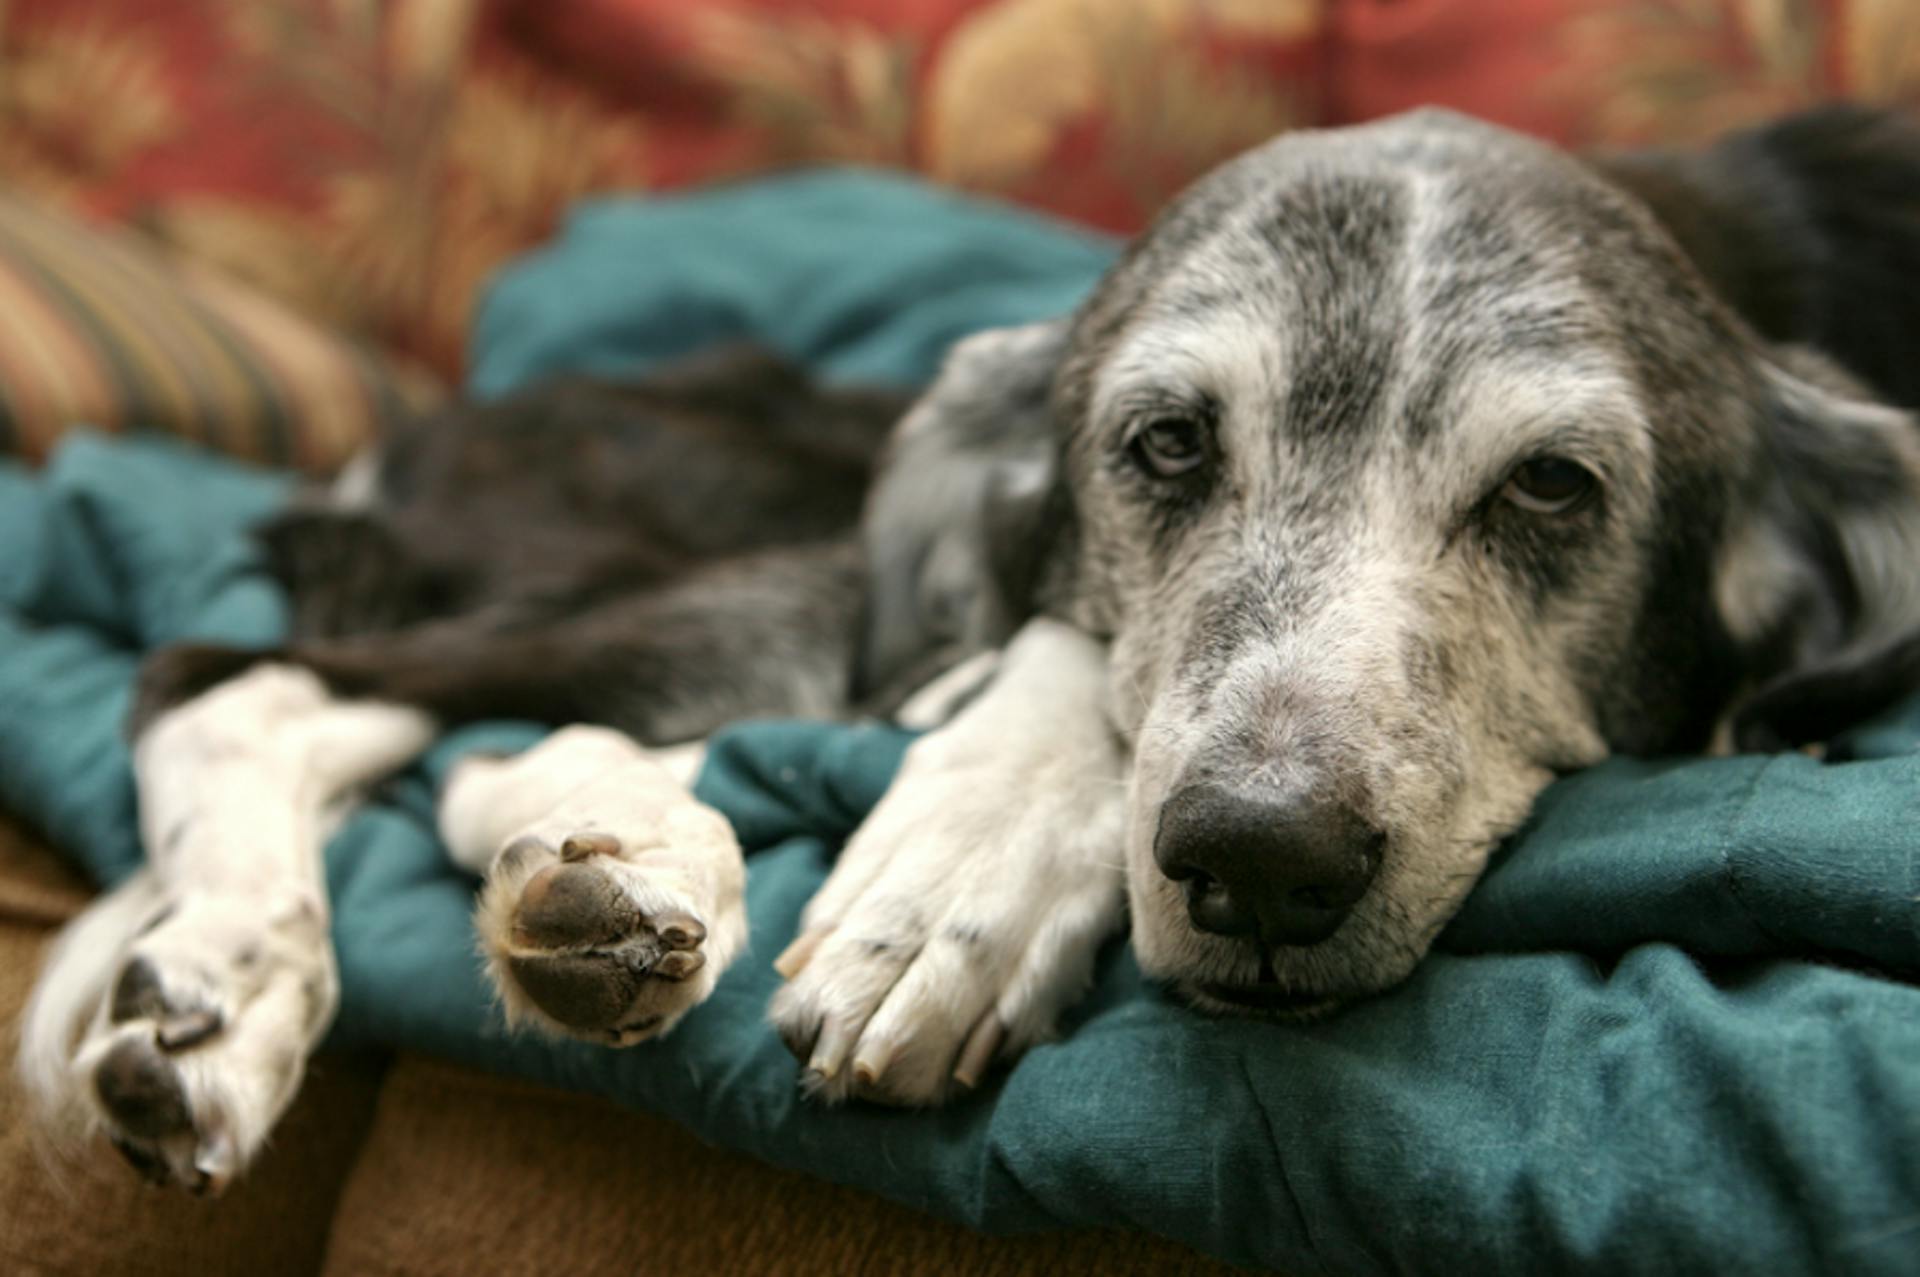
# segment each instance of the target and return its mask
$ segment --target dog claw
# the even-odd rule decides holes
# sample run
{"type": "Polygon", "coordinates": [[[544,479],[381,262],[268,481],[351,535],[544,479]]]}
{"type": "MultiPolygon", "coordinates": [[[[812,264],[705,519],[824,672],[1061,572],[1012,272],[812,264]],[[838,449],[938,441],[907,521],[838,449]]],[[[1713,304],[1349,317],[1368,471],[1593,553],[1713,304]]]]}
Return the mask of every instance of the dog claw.
{"type": "Polygon", "coordinates": [[[850,1026],[839,1018],[829,1016],[822,1028],[808,1064],[809,1070],[818,1075],[821,1081],[830,1082],[838,1075],[850,1050],[856,1045],[857,1037],[856,1026],[850,1026]]]}
{"type": "Polygon", "coordinates": [[[891,1064],[897,1048],[896,1044],[890,1040],[877,1043],[865,1044],[853,1063],[854,1078],[861,1087],[874,1087],[891,1064]]]}
{"type": "Polygon", "coordinates": [[[193,1163],[193,1183],[189,1186],[196,1195],[218,1196],[224,1193],[234,1177],[235,1157],[231,1142],[217,1137],[201,1147],[193,1163]]]}
{"type": "Polygon", "coordinates": [[[1005,1025],[997,1010],[989,1010],[974,1027],[961,1051],[951,1075],[958,1084],[970,1090],[976,1087],[997,1054],[1005,1036],[1005,1025]]]}
{"type": "Polygon", "coordinates": [[[200,1043],[217,1033],[223,1026],[223,1019],[218,1011],[203,1008],[163,1020],[158,1026],[156,1034],[160,1046],[170,1052],[184,1050],[200,1043]]]}
{"type": "Polygon", "coordinates": [[[561,848],[561,860],[569,863],[581,861],[593,856],[613,856],[618,854],[621,848],[619,840],[613,835],[602,832],[582,832],[566,837],[561,848]]]}
{"type": "Polygon", "coordinates": [[[688,950],[698,947],[705,939],[707,934],[705,926],[696,919],[684,914],[665,915],[654,920],[654,924],[663,943],[673,950],[688,950]]]}
{"type": "Polygon", "coordinates": [[[772,963],[777,973],[785,979],[791,980],[805,968],[820,945],[831,932],[831,927],[801,933],[772,963]]]}
{"type": "Polygon", "coordinates": [[[663,956],[652,968],[652,974],[671,981],[683,981],[704,967],[706,959],[702,953],[679,950],[675,950],[663,956]]]}

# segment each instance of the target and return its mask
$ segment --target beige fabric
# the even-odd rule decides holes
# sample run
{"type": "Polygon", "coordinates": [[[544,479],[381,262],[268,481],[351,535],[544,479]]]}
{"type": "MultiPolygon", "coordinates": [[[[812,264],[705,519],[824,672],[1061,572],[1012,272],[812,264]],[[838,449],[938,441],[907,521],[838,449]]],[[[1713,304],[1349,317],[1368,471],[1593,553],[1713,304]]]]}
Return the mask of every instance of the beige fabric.
{"type": "Polygon", "coordinates": [[[1087,1273],[1184,1277],[1233,1271],[1176,1246],[1142,1236],[1100,1233],[1000,1238],[982,1236],[885,1201],[707,1146],[677,1126],[602,1103],[405,1056],[391,1069],[369,1141],[343,1195],[326,1271],[329,1277],[469,1277],[481,1255],[485,1272],[502,1277],[563,1273],[570,1277],[628,1277],[632,1274],[859,1274],[863,1277],[918,1277],[941,1272],[996,1275],[1087,1273]]]}

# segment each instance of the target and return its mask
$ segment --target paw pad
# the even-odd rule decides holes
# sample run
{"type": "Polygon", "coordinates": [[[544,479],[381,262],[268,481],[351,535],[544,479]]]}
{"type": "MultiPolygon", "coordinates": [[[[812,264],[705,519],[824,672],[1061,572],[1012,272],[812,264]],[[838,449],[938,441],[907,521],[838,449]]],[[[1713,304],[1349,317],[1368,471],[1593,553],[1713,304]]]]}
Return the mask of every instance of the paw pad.
{"type": "Polygon", "coordinates": [[[103,1106],[121,1130],[134,1137],[155,1141],[193,1129],[191,1109],[177,1070],[153,1043],[131,1036],[115,1045],[101,1060],[94,1074],[95,1090],[103,1106]]]}
{"type": "Polygon", "coordinates": [[[555,859],[552,844],[525,837],[511,843],[494,873],[524,874],[529,858],[537,854],[550,858],[521,885],[506,928],[509,944],[496,955],[498,974],[557,1027],[591,1039],[624,1045],[678,1014],[690,993],[666,991],[689,982],[708,968],[708,926],[692,912],[676,908],[644,908],[622,885],[621,840],[612,834],[590,831],[566,836],[555,859]]]}
{"type": "Polygon", "coordinates": [[[640,912],[612,880],[587,864],[563,862],[541,870],[525,883],[512,931],[517,945],[541,948],[568,948],[612,944],[636,930],[642,923],[640,912]]]}

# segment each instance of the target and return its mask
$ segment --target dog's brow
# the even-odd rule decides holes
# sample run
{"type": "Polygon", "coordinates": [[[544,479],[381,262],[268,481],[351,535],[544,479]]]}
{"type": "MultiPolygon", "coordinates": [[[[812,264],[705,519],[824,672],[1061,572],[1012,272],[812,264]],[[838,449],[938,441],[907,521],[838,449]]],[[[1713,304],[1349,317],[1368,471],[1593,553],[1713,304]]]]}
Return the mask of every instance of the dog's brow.
{"type": "MultiPolygon", "coordinates": [[[[1512,377],[1538,376],[1541,369],[1576,369],[1593,358],[1592,343],[1554,317],[1553,311],[1524,310],[1494,317],[1429,312],[1421,317],[1420,327],[1428,339],[1415,341],[1416,350],[1408,360],[1408,383],[1398,411],[1402,430],[1409,443],[1420,445],[1463,413],[1463,403],[1473,399],[1468,386],[1486,377],[1486,368],[1509,367],[1512,377]]],[[[1562,379],[1572,384],[1585,379],[1571,375],[1562,379]]]]}
{"type": "Polygon", "coordinates": [[[1145,404],[1186,405],[1195,409],[1207,403],[1230,403],[1277,394],[1286,361],[1278,321],[1255,307],[1252,314],[1220,312],[1204,316],[1173,315],[1144,324],[1122,341],[1102,371],[1092,402],[1092,422],[1109,423],[1129,417],[1145,404]]]}
{"type": "Polygon", "coordinates": [[[1579,462],[1605,482],[1620,466],[1621,445],[1617,432],[1590,420],[1555,419],[1517,424],[1506,429],[1488,453],[1489,470],[1498,477],[1517,462],[1547,457],[1559,457],[1579,462]]]}
{"type": "Polygon", "coordinates": [[[1628,382],[1598,363],[1569,361],[1549,366],[1527,360],[1484,363],[1463,377],[1459,393],[1451,402],[1451,420],[1436,423],[1420,440],[1424,448],[1459,455],[1487,481],[1522,459],[1556,454],[1582,462],[1605,480],[1622,477],[1649,448],[1647,424],[1628,382]]]}

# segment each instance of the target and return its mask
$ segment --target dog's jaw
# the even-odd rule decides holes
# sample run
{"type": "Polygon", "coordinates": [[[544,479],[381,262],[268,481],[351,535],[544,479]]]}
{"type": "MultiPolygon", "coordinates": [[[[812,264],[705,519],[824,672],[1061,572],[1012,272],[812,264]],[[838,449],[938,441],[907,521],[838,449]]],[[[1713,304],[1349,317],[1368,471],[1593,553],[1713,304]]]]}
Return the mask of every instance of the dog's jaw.
{"type": "MultiPolygon", "coordinates": [[[[1388,835],[1372,886],[1337,930],[1317,945],[1271,945],[1201,932],[1190,919],[1185,892],[1159,869],[1153,849],[1161,809],[1182,775],[1222,737],[1238,733],[1210,719],[1178,695],[1162,695],[1134,735],[1137,753],[1129,791],[1127,865],[1133,943],[1142,970],[1206,1012],[1306,1021],[1394,988],[1411,976],[1481,878],[1495,849],[1526,821],[1539,795],[1559,773],[1595,765],[1608,755],[1605,743],[1591,723],[1570,715],[1565,733],[1514,741],[1481,722],[1452,720],[1439,730],[1432,764],[1410,756],[1394,765],[1418,778],[1391,788],[1377,781],[1384,798],[1375,811],[1388,835]]],[[[1408,715],[1439,715],[1415,701],[1402,708],[1408,715]]],[[[1395,730],[1385,722],[1375,729],[1382,736],[1395,730]]]]}

